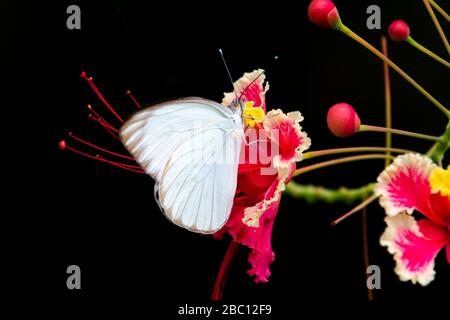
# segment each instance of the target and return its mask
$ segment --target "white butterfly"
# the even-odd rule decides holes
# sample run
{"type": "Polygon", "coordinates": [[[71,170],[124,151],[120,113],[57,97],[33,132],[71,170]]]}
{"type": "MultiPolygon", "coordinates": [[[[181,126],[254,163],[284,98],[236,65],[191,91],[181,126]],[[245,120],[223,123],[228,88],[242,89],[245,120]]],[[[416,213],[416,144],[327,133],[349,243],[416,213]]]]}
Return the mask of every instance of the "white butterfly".
{"type": "Polygon", "coordinates": [[[205,233],[213,233],[219,230],[227,221],[230,215],[236,190],[239,155],[244,133],[244,127],[242,115],[243,103],[237,100],[230,106],[226,107],[216,102],[201,98],[191,97],[165,102],[148,107],[133,115],[123,126],[120,131],[121,141],[148,175],[155,179],[155,197],[161,209],[168,219],[177,225],[194,232],[205,233]]]}

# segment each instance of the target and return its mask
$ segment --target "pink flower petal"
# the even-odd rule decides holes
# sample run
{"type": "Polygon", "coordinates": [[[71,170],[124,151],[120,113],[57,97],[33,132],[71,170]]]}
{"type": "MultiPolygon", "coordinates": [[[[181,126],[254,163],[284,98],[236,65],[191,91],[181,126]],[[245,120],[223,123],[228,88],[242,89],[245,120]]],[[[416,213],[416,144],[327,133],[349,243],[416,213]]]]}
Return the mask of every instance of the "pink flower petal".
{"type": "MultiPolygon", "coordinates": [[[[232,236],[234,240],[251,248],[252,250],[249,254],[249,261],[252,266],[248,271],[249,275],[255,276],[255,282],[267,282],[270,275],[269,265],[274,261],[274,255],[271,245],[271,239],[274,220],[277,214],[282,191],[286,182],[290,179],[295,168],[295,163],[288,169],[283,170],[285,174],[273,178],[272,183],[264,193],[257,195],[249,196],[245,195],[235,198],[234,205],[229,219],[224,227],[213,236],[220,239],[226,231],[232,236]],[[255,213],[253,215],[248,212],[255,213]]],[[[240,182],[238,179],[238,189],[240,182]]]]}
{"type": "MultiPolygon", "coordinates": [[[[214,234],[214,238],[221,238],[224,233],[229,233],[235,241],[245,245],[252,249],[249,255],[250,268],[248,274],[255,277],[255,282],[267,282],[270,275],[269,267],[275,256],[272,250],[271,239],[274,219],[277,215],[281,194],[296,168],[296,162],[302,159],[302,152],[310,146],[310,141],[306,133],[302,132],[299,123],[303,118],[299,112],[293,112],[286,115],[280,110],[274,110],[266,114],[263,124],[256,125],[254,130],[246,130],[246,142],[241,151],[241,159],[238,169],[238,180],[237,189],[230,218],[222,229],[214,234]],[[282,152],[270,152],[275,148],[282,152]],[[251,160],[256,153],[256,159],[251,160]],[[266,144],[261,142],[269,142],[269,146],[266,144]]],[[[253,107],[262,107],[266,112],[265,94],[269,88],[269,84],[264,84],[265,76],[261,74],[262,70],[257,70],[246,74],[233,84],[236,92],[225,93],[222,104],[228,106],[241,94],[244,101],[254,101],[253,107]]]]}
{"type": "Polygon", "coordinates": [[[271,244],[273,225],[276,216],[278,212],[279,202],[277,202],[270,207],[260,219],[260,234],[258,235],[259,241],[257,241],[255,248],[249,253],[249,261],[253,267],[246,272],[251,276],[255,276],[255,282],[267,282],[269,277],[271,274],[269,267],[270,264],[274,261],[275,257],[271,244]]]}
{"type": "Polygon", "coordinates": [[[435,275],[434,266],[434,260],[437,254],[450,240],[450,234],[447,229],[427,219],[423,219],[417,222],[413,217],[404,213],[391,217],[386,217],[387,228],[380,239],[380,244],[387,247],[389,252],[394,255],[396,263],[395,271],[399,277],[401,281],[411,281],[425,286],[433,280],[435,275]]]}
{"type": "MultiPolygon", "coordinates": [[[[276,170],[274,175],[261,175],[261,167],[256,170],[256,171],[238,174],[238,192],[242,192],[250,196],[260,195],[265,193],[270,187],[273,183],[276,178],[277,180],[277,175],[276,170]]],[[[258,202],[262,200],[262,196],[254,200],[252,203],[246,202],[251,206],[255,205],[258,202]]]]}
{"type": "Polygon", "coordinates": [[[270,275],[269,265],[274,261],[274,254],[271,245],[271,239],[273,223],[278,211],[278,203],[276,203],[267,210],[260,220],[260,226],[256,228],[249,227],[242,222],[244,215],[245,207],[234,205],[230,218],[224,228],[214,234],[214,238],[221,238],[226,231],[232,236],[234,240],[251,248],[252,250],[249,254],[249,262],[251,263],[251,267],[248,271],[248,275],[255,276],[255,282],[267,282],[270,275]]]}
{"type": "Polygon", "coordinates": [[[267,82],[264,87],[265,74],[260,74],[265,70],[259,69],[249,73],[244,73],[243,77],[242,77],[234,83],[234,88],[235,92],[231,92],[225,93],[222,102],[223,105],[228,106],[236,99],[236,93],[239,97],[242,93],[242,98],[246,101],[254,101],[254,107],[262,107],[264,111],[266,111],[265,94],[269,90],[269,85],[267,82]]]}
{"type": "Polygon", "coordinates": [[[429,177],[432,170],[437,167],[429,158],[418,154],[406,154],[397,157],[392,164],[383,171],[378,178],[375,193],[380,196],[380,204],[386,211],[386,215],[393,216],[401,212],[406,211],[410,214],[416,209],[423,214],[437,223],[445,224],[444,220],[434,213],[430,203],[431,188],[429,182],[429,177]]]}
{"type": "Polygon", "coordinates": [[[440,223],[442,220],[444,226],[450,226],[450,197],[448,196],[442,196],[440,193],[430,194],[430,203],[433,210],[434,215],[439,219],[434,222],[440,223]]]}
{"type": "Polygon", "coordinates": [[[299,123],[304,119],[300,112],[291,112],[285,115],[282,110],[279,109],[268,112],[263,123],[264,128],[267,132],[267,136],[278,145],[278,154],[274,155],[273,159],[273,163],[276,168],[281,167],[288,168],[292,163],[300,161],[303,156],[303,152],[310,147],[311,141],[305,132],[303,132],[299,123]]]}

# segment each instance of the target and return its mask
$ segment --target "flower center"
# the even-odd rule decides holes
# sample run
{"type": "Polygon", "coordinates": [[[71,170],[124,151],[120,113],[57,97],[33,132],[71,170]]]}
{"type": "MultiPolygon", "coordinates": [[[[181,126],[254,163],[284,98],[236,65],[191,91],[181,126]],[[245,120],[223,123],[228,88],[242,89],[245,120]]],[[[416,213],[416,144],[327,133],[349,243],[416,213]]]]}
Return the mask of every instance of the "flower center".
{"type": "Polygon", "coordinates": [[[432,171],[429,180],[430,184],[433,193],[440,192],[442,196],[446,196],[450,197],[450,165],[449,165],[446,170],[442,168],[438,167],[432,171]]]}
{"type": "Polygon", "coordinates": [[[254,107],[254,102],[252,101],[246,101],[244,105],[243,116],[245,125],[248,127],[249,126],[253,128],[255,125],[263,122],[265,117],[264,110],[260,107],[254,107]]]}

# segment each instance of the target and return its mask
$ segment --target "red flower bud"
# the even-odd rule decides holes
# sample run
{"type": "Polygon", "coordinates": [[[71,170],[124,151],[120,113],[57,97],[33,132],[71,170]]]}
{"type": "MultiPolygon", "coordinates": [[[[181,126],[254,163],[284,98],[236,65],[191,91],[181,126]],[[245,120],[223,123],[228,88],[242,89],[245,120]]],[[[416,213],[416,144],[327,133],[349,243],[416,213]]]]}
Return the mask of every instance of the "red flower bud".
{"type": "Polygon", "coordinates": [[[355,111],[352,106],[346,103],[339,103],[332,106],[329,110],[327,116],[327,123],[328,127],[333,134],[339,137],[346,137],[358,132],[361,123],[360,119],[358,115],[355,111]]]}
{"type": "Polygon", "coordinates": [[[333,2],[329,0],[313,0],[309,6],[308,11],[308,15],[311,21],[317,25],[327,28],[334,27],[339,20],[340,20],[338,11],[333,2]]]}
{"type": "Polygon", "coordinates": [[[410,29],[408,25],[405,21],[401,20],[394,20],[390,25],[388,29],[388,33],[391,40],[396,41],[404,41],[409,37],[410,33],[410,29]]]}

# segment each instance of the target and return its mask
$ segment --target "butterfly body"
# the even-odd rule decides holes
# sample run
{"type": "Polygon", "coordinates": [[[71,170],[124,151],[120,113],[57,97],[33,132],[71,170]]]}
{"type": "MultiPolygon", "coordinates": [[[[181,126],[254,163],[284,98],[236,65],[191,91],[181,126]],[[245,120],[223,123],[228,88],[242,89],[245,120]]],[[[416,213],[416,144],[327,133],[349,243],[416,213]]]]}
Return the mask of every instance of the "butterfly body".
{"type": "Polygon", "coordinates": [[[227,107],[231,110],[232,114],[231,118],[237,125],[241,124],[240,125],[244,126],[244,124],[243,117],[242,117],[245,106],[243,101],[238,99],[236,99],[227,107]]]}

